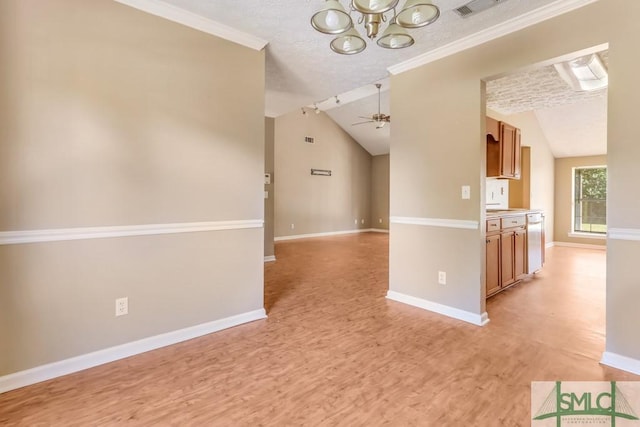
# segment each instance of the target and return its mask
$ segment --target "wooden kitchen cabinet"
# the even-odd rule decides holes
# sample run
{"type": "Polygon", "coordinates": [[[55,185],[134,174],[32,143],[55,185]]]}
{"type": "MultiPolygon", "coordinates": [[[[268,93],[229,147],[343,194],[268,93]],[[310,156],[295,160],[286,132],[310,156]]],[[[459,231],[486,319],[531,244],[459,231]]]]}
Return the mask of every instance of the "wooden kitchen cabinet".
{"type": "Polygon", "coordinates": [[[492,218],[487,220],[486,229],[486,272],[485,276],[486,296],[488,297],[518,282],[527,275],[527,252],[526,229],[526,215],[508,215],[500,218],[492,218]]]}
{"type": "Polygon", "coordinates": [[[514,231],[514,275],[516,281],[523,279],[527,274],[527,253],[526,230],[524,228],[514,231]]]}
{"type": "Polygon", "coordinates": [[[521,133],[519,129],[504,122],[499,122],[494,119],[487,117],[487,123],[486,127],[487,131],[486,139],[487,143],[487,156],[486,161],[487,177],[493,177],[515,179],[520,179],[521,171],[521,133]]]}
{"type": "Polygon", "coordinates": [[[515,240],[513,231],[509,231],[501,233],[500,238],[501,268],[500,266],[501,278],[501,287],[505,287],[511,285],[516,281],[515,276],[514,260],[515,250],[515,240]]]}
{"type": "Polygon", "coordinates": [[[489,296],[499,291],[500,287],[500,235],[498,234],[486,236],[486,295],[489,296]]]}

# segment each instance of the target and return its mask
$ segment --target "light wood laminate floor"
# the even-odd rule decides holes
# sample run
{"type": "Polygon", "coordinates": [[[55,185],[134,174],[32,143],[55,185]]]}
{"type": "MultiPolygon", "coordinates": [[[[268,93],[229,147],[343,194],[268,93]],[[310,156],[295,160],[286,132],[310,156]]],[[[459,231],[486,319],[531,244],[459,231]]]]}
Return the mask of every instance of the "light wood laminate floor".
{"type": "Polygon", "coordinates": [[[265,302],[269,318],[43,383],[0,395],[0,425],[124,425],[271,426],[307,425],[314,426],[530,426],[530,381],[537,380],[635,380],[639,377],[598,364],[604,347],[605,251],[556,247],[549,250],[547,266],[536,278],[497,295],[487,303],[491,322],[482,328],[385,299],[388,284],[388,235],[377,233],[355,235],[276,243],[277,262],[265,265],[265,302]]]}

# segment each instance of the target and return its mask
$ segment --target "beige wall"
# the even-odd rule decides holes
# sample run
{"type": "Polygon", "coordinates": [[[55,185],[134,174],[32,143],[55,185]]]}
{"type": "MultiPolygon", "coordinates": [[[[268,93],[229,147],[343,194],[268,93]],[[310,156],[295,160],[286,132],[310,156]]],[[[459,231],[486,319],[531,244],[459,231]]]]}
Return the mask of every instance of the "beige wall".
{"type": "Polygon", "coordinates": [[[325,113],[302,115],[298,110],[275,119],[275,237],[371,228],[370,214],[371,156],[325,113]],[[332,176],[313,176],[309,173],[312,168],[332,170],[332,176]],[[304,142],[305,135],[315,137],[314,145],[304,142]]]}
{"type": "MultiPolygon", "coordinates": [[[[512,71],[590,47],[609,42],[608,145],[609,189],[608,200],[610,228],[640,230],[640,198],[629,198],[629,194],[635,194],[640,175],[637,160],[640,156],[640,147],[637,143],[636,115],[640,108],[640,86],[636,84],[640,57],[636,54],[640,31],[636,18],[640,13],[640,3],[623,0],[601,0],[579,9],[407,72],[392,76],[391,109],[394,115],[391,149],[391,215],[479,221],[480,230],[464,230],[416,225],[391,225],[390,256],[390,289],[479,314],[484,310],[483,285],[483,236],[484,150],[483,126],[485,111],[481,79],[512,71]],[[445,286],[437,285],[437,270],[445,267],[455,273],[445,286]],[[456,250],[443,251],[437,240],[454,243],[465,250],[464,257],[456,250]],[[460,200],[460,185],[471,185],[471,200],[460,200]],[[429,261],[423,265],[405,263],[407,254],[429,261]],[[412,229],[394,233],[402,227],[412,229]]],[[[640,342],[637,337],[640,314],[632,302],[640,298],[637,277],[631,273],[640,254],[640,242],[609,239],[607,290],[607,351],[640,360],[640,342]]]]}
{"type": "Polygon", "coordinates": [[[265,184],[264,188],[268,195],[264,202],[264,229],[265,233],[264,240],[264,256],[272,256],[275,254],[274,249],[274,227],[275,223],[274,208],[275,193],[274,176],[274,153],[275,131],[275,119],[266,117],[265,120],[265,163],[264,172],[271,174],[271,184],[265,184]]]}
{"type": "MultiPolygon", "coordinates": [[[[530,209],[542,209],[545,213],[545,235],[546,241],[550,242],[554,240],[554,202],[554,174],[554,157],[550,149],[549,144],[534,113],[530,112],[508,115],[502,115],[494,111],[488,110],[488,116],[504,121],[521,129],[522,145],[530,147],[529,181],[530,203],[530,209]]],[[[510,186],[510,192],[517,189],[510,186]]]]}
{"type": "Polygon", "coordinates": [[[385,155],[372,156],[371,177],[371,214],[372,228],[389,230],[389,154],[385,155]]]}
{"type": "Polygon", "coordinates": [[[606,238],[583,238],[569,237],[568,234],[572,230],[573,198],[572,188],[573,184],[573,168],[578,167],[607,165],[607,155],[596,156],[559,158],[555,160],[555,173],[556,177],[555,186],[555,214],[556,218],[555,241],[581,244],[606,245],[606,238]]]}
{"type": "MultiPolygon", "coordinates": [[[[54,1],[8,0],[0,2],[0,88],[0,231],[233,220],[259,220],[263,219],[264,121],[264,54],[152,16],[110,0],[58,0],[54,1]]],[[[253,229],[8,245],[0,246],[0,376],[141,338],[263,308],[263,229],[253,229]],[[129,296],[129,316],[114,318],[114,300],[129,296]]]]}

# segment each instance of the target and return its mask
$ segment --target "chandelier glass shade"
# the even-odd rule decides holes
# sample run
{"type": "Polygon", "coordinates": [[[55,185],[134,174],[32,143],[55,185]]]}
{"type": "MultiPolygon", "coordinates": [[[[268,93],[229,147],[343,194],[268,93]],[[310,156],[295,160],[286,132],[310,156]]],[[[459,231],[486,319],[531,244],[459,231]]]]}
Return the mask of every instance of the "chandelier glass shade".
{"type": "Polygon", "coordinates": [[[343,7],[339,0],[326,0],[324,6],[311,17],[311,26],[319,32],[338,36],[330,44],[331,49],[337,53],[349,55],[361,52],[366,48],[366,42],[360,35],[354,24],[351,14],[353,12],[360,14],[356,23],[363,25],[368,38],[372,40],[377,37],[381,26],[388,21],[387,12],[394,11],[387,27],[377,41],[378,46],[390,49],[398,49],[408,47],[414,44],[414,38],[405,30],[423,27],[436,21],[440,14],[439,9],[429,0],[406,0],[400,12],[395,11],[400,0],[349,0],[349,13],[343,7]]]}
{"type": "Polygon", "coordinates": [[[330,43],[330,48],[337,53],[347,55],[355,54],[363,51],[366,47],[366,43],[364,39],[360,37],[359,33],[352,27],[349,31],[339,35],[330,43]]]}

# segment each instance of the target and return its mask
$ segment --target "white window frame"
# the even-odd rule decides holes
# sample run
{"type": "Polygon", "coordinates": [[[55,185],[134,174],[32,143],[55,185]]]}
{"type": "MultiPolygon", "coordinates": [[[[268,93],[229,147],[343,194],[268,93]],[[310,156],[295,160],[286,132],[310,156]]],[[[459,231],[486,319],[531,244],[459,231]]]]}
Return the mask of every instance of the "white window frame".
{"type": "MultiPolygon", "coordinates": [[[[571,227],[568,233],[569,237],[579,238],[583,238],[601,240],[606,240],[608,232],[606,234],[602,234],[587,232],[575,232],[575,198],[575,174],[577,169],[591,169],[606,168],[608,169],[607,165],[590,165],[588,166],[577,166],[572,168],[571,175],[571,227]]],[[[608,185],[608,178],[607,180],[607,187],[608,185]]],[[[608,229],[608,223],[607,225],[607,231],[608,229]]]]}

